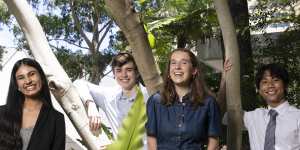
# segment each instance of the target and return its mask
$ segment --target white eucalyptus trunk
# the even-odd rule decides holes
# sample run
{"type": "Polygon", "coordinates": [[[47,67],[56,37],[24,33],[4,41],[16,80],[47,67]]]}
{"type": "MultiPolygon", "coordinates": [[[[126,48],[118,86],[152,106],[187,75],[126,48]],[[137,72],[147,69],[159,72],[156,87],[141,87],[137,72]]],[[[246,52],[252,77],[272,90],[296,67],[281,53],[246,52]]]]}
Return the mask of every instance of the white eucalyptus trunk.
{"type": "Polygon", "coordinates": [[[48,80],[51,81],[50,86],[55,97],[66,113],[81,136],[86,143],[89,149],[93,150],[100,149],[99,142],[96,141],[96,137],[90,132],[88,124],[88,118],[86,114],[85,109],[76,90],[68,76],[62,67],[59,63],[52,51],[48,43],[42,28],[37,18],[33,12],[30,6],[26,0],[4,0],[8,7],[10,12],[14,15],[22,30],[25,36],[30,47],[32,53],[34,57],[42,66],[48,77],[48,80]]]}
{"type": "Polygon", "coordinates": [[[226,75],[226,89],[227,109],[228,115],[227,142],[229,150],[241,150],[242,136],[242,121],[241,106],[240,83],[240,58],[238,45],[236,33],[231,14],[229,9],[227,0],[214,0],[214,2],[219,22],[220,26],[221,26],[222,34],[224,42],[226,59],[230,59],[233,65],[231,70],[226,75]]]}

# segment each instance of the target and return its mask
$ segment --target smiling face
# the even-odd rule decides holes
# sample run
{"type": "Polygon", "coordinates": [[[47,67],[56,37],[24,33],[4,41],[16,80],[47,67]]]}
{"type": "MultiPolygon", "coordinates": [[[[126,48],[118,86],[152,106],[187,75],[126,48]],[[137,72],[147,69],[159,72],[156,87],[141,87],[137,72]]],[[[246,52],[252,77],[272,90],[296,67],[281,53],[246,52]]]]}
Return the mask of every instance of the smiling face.
{"type": "Polygon", "coordinates": [[[38,96],[39,92],[41,91],[42,85],[41,77],[38,71],[38,70],[33,67],[26,65],[21,65],[16,72],[15,76],[16,78],[18,88],[20,92],[24,94],[25,97],[34,97],[38,96]]]}
{"type": "Polygon", "coordinates": [[[275,76],[272,76],[269,70],[266,70],[264,73],[262,78],[260,82],[259,83],[259,94],[260,94],[269,106],[275,107],[284,102],[285,90],[285,86],[283,81],[279,78],[275,76]]]}
{"type": "Polygon", "coordinates": [[[122,89],[126,90],[130,90],[136,85],[137,81],[137,72],[134,64],[132,63],[134,62],[128,62],[120,67],[116,66],[113,71],[114,71],[115,78],[118,83],[122,88],[122,89]]]}
{"type": "Polygon", "coordinates": [[[169,67],[169,75],[175,86],[188,87],[190,83],[192,76],[193,75],[196,73],[196,69],[193,68],[191,61],[191,59],[188,53],[181,51],[176,51],[171,55],[169,67]]]}

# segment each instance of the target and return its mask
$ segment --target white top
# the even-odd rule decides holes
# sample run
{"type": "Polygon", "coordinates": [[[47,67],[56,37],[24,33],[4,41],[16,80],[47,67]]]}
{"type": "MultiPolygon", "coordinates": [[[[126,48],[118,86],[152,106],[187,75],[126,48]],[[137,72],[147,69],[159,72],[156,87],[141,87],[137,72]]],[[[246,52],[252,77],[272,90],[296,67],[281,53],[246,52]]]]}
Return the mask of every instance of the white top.
{"type": "MultiPolygon", "coordinates": [[[[275,150],[300,150],[300,110],[290,105],[287,101],[274,108],[278,113],[278,115],[276,118],[275,142],[275,150]]],[[[270,107],[268,109],[262,108],[258,108],[253,111],[247,112],[244,113],[244,124],[248,131],[250,142],[251,150],[264,150],[264,145],[266,128],[270,118],[268,114],[270,107]]]]}
{"type": "MultiPolygon", "coordinates": [[[[120,86],[112,87],[105,87],[93,84],[87,81],[83,80],[76,80],[75,82],[74,80],[74,85],[77,89],[80,96],[84,104],[85,104],[87,100],[93,100],[97,106],[103,110],[107,118],[113,133],[114,137],[116,137],[118,132],[118,129],[121,125],[122,121],[127,114],[131,107],[134,101],[131,99],[135,99],[135,95],[134,98],[129,98],[125,100],[124,99],[122,92],[122,88],[120,86]]],[[[140,88],[143,94],[145,102],[148,98],[149,97],[147,93],[146,88],[140,85],[140,88]]]]}

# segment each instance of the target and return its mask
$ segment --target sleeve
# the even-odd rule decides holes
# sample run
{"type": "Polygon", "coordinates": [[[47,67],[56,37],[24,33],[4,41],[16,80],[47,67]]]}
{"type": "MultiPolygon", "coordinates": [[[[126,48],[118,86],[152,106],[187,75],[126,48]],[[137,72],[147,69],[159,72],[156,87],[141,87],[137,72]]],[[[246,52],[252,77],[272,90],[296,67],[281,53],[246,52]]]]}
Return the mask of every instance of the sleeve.
{"type": "Polygon", "coordinates": [[[210,99],[209,97],[208,108],[208,136],[211,137],[219,137],[221,134],[221,121],[220,110],[216,102],[216,100],[211,97],[210,99]]]}
{"type": "Polygon", "coordinates": [[[250,122],[248,121],[252,119],[248,119],[252,116],[251,115],[250,113],[252,112],[244,112],[243,115],[243,126],[247,129],[248,129],[250,122]]]}
{"type": "Polygon", "coordinates": [[[105,102],[104,104],[105,98],[104,93],[105,93],[104,89],[100,88],[100,86],[93,84],[85,80],[81,79],[73,81],[73,84],[76,88],[82,101],[84,104],[89,100],[93,101],[96,105],[102,109],[105,109],[105,102]]]}
{"type": "Polygon", "coordinates": [[[57,118],[55,124],[56,128],[55,126],[55,135],[53,141],[52,148],[50,149],[55,150],[65,150],[65,145],[66,141],[65,143],[66,138],[65,123],[63,114],[59,113],[57,116],[57,118]]]}
{"type": "MultiPolygon", "coordinates": [[[[299,140],[297,141],[300,141],[300,118],[298,116],[298,128],[297,132],[298,130],[298,135],[297,135],[299,140]]],[[[300,112],[299,115],[300,117],[300,112]]]]}
{"type": "Polygon", "coordinates": [[[152,96],[148,99],[147,104],[147,119],[148,117],[145,127],[146,127],[146,131],[148,136],[152,136],[156,137],[157,133],[157,128],[156,130],[157,124],[156,112],[155,101],[154,96],[152,96]]]}
{"type": "Polygon", "coordinates": [[[145,104],[149,98],[149,96],[147,90],[144,86],[140,84],[139,86],[142,92],[144,99],[145,104]]]}

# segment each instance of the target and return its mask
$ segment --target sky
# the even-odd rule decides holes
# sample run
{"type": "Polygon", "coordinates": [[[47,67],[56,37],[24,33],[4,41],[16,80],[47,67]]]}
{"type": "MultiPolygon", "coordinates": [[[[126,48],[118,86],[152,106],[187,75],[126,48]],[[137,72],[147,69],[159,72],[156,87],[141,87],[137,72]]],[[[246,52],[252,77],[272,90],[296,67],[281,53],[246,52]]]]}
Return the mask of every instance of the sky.
{"type": "Polygon", "coordinates": [[[12,41],[14,41],[14,37],[13,35],[7,28],[3,27],[0,31],[0,44],[1,46],[10,47],[16,47],[14,42],[12,41]]]}

